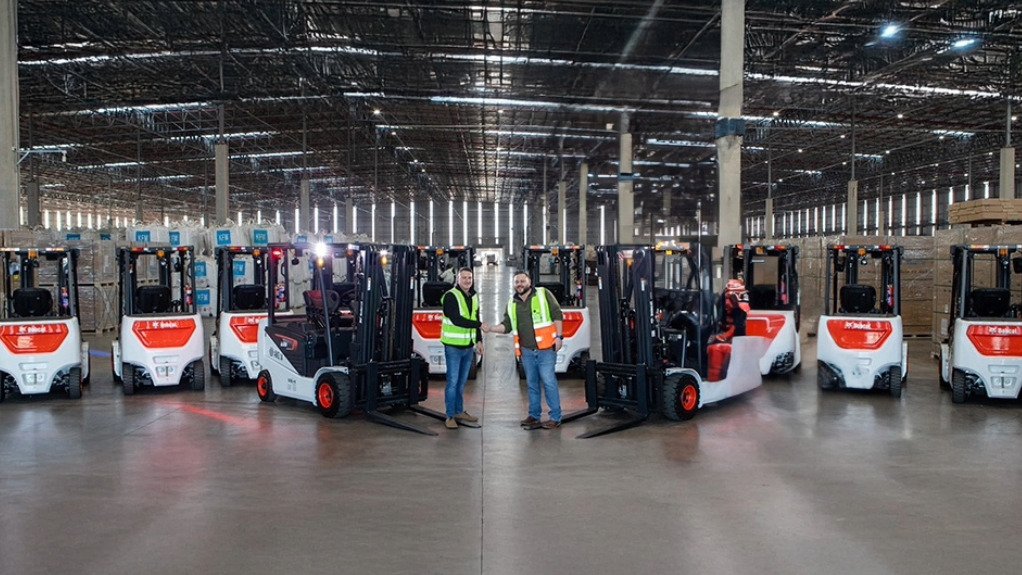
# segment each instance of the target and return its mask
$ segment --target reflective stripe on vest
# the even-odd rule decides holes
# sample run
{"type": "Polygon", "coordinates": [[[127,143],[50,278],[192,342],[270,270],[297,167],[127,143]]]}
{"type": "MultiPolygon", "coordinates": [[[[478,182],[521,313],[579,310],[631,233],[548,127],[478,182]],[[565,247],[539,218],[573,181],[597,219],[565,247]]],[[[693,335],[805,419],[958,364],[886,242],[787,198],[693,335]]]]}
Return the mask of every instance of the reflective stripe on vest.
{"type": "MultiPolygon", "coordinates": [[[[556,327],[553,322],[547,297],[547,289],[538,286],[530,303],[534,332],[537,349],[542,350],[554,348],[556,337],[556,327]]],[[[511,324],[516,356],[521,356],[517,319],[517,303],[513,296],[508,305],[508,314],[511,324]]]]}
{"type": "MultiPolygon", "coordinates": [[[[444,344],[464,347],[475,343],[476,328],[464,328],[456,325],[444,314],[442,321],[441,342],[444,344]]],[[[441,300],[449,294],[454,294],[459,306],[459,311],[464,318],[474,321],[478,319],[479,306],[478,295],[473,295],[471,301],[471,310],[463,292],[458,288],[453,288],[443,295],[441,300]]]]}

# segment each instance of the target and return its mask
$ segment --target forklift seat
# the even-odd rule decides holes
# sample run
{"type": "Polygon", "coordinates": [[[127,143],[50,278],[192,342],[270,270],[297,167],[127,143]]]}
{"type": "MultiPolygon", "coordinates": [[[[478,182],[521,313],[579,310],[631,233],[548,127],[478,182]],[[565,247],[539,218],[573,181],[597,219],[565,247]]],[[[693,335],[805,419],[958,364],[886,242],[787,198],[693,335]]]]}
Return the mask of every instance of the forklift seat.
{"type": "Polygon", "coordinates": [[[338,306],[348,308],[356,298],[356,292],[357,284],[353,282],[342,282],[333,284],[333,290],[338,296],[338,306]]]}
{"type": "Polygon", "coordinates": [[[540,283],[536,284],[536,287],[541,287],[549,290],[554,297],[559,303],[564,302],[565,294],[564,286],[562,284],[554,282],[550,282],[548,283],[540,283]]]}
{"type": "Polygon", "coordinates": [[[454,287],[453,284],[446,282],[427,282],[422,285],[421,291],[422,297],[422,305],[426,307],[440,307],[442,304],[442,295],[454,287]]]}
{"type": "Polygon", "coordinates": [[[846,313],[857,314],[863,314],[872,312],[876,304],[876,290],[872,285],[860,284],[849,284],[841,287],[839,296],[841,308],[839,311],[846,313]]]}
{"type": "Polygon", "coordinates": [[[748,288],[749,301],[751,309],[756,310],[770,310],[777,309],[777,294],[775,286],[762,284],[764,285],[753,285],[748,288]]]}
{"type": "Polygon", "coordinates": [[[148,286],[139,286],[136,291],[135,306],[138,313],[148,314],[159,313],[165,313],[169,311],[171,307],[171,290],[170,286],[154,285],[148,286]]]}
{"type": "Polygon", "coordinates": [[[14,312],[16,316],[25,318],[30,317],[40,317],[49,314],[52,308],[53,301],[51,292],[47,289],[43,288],[21,288],[14,290],[12,295],[14,312]]]}
{"type": "MultiPolygon", "coordinates": [[[[323,301],[323,297],[320,290],[307,290],[303,292],[303,297],[308,311],[306,312],[311,316],[316,315],[320,316],[324,308],[323,301]]],[[[336,313],[340,304],[340,296],[336,291],[332,290],[326,291],[328,303],[327,313],[331,315],[336,313]]]]}
{"type": "Polygon", "coordinates": [[[244,311],[260,310],[266,308],[266,287],[262,285],[245,284],[233,286],[232,299],[235,310],[244,311]]]}
{"type": "Polygon", "coordinates": [[[993,318],[1006,316],[1010,309],[1010,290],[1005,288],[978,288],[972,290],[969,297],[970,301],[970,306],[974,315],[980,317],[989,317],[993,318]]]}

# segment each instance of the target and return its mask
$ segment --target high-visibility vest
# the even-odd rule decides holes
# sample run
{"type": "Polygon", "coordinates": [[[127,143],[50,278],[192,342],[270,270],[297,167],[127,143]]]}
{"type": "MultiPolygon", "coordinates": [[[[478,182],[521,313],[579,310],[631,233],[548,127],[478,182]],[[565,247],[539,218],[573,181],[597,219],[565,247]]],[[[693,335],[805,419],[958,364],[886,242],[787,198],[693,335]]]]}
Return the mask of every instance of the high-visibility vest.
{"type": "MultiPolygon", "coordinates": [[[[539,350],[551,349],[555,346],[556,330],[550,311],[550,307],[545,288],[537,287],[531,302],[531,312],[536,343],[539,350]]],[[[514,343],[516,356],[520,357],[521,353],[517,317],[517,303],[514,296],[509,300],[507,312],[511,323],[511,332],[514,337],[514,343]]]]}
{"type": "MultiPolygon", "coordinates": [[[[442,319],[441,343],[448,345],[453,345],[461,347],[467,347],[475,343],[477,329],[473,328],[466,328],[455,325],[445,314],[442,319]]],[[[471,310],[464,294],[459,288],[453,288],[443,295],[441,300],[452,293],[457,300],[462,317],[477,322],[479,311],[479,302],[477,293],[471,297],[471,310]]]]}

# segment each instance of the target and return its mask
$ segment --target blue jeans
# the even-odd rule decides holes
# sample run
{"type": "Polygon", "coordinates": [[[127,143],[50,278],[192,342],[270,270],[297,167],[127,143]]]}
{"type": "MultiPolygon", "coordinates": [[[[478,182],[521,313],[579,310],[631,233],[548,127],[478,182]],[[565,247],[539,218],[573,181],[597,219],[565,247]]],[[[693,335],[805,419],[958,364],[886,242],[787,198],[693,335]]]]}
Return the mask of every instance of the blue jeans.
{"type": "Polygon", "coordinates": [[[562,415],[559,397],[559,391],[555,371],[556,357],[557,353],[553,349],[543,350],[534,350],[522,348],[521,359],[527,382],[529,402],[529,415],[539,421],[542,412],[540,384],[545,394],[551,420],[557,422],[561,420],[562,415]]]}
{"type": "Polygon", "coordinates": [[[445,345],[446,376],[445,401],[447,418],[451,418],[464,412],[463,398],[464,390],[472,365],[475,360],[475,347],[461,348],[445,345]]]}

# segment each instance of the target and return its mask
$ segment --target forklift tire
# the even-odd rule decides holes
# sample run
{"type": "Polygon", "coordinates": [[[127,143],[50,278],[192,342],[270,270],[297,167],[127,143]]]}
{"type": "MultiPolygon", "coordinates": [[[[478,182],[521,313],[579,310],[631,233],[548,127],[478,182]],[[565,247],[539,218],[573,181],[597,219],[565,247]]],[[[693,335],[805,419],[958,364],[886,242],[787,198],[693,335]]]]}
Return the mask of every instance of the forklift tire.
{"type": "Polygon", "coordinates": [[[955,369],[952,373],[951,389],[952,395],[952,402],[956,404],[964,403],[966,399],[966,391],[965,387],[966,383],[966,376],[963,371],[955,369]]]}
{"type": "Polygon", "coordinates": [[[80,399],[82,396],[82,386],[81,367],[74,367],[69,370],[68,375],[68,385],[67,390],[70,399],[80,399]]]}
{"type": "Polygon", "coordinates": [[[201,360],[191,363],[192,373],[190,380],[190,388],[194,391],[202,391],[205,387],[205,363],[201,360]]]}
{"type": "Polygon", "coordinates": [[[276,395],[272,386],[272,379],[270,374],[267,370],[263,370],[258,375],[256,381],[256,389],[258,397],[261,401],[271,403],[275,401],[276,395]]]}
{"type": "Polygon", "coordinates": [[[940,388],[946,388],[950,387],[948,380],[944,378],[942,369],[944,364],[943,355],[939,353],[938,357],[937,372],[940,388]]]}
{"type": "Polygon", "coordinates": [[[0,372],[0,403],[3,403],[6,398],[6,387],[5,383],[7,376],[7,374],[3,372],[0,372]]]}
{"type": "Polygon", "coordinates": [[[219,364],[219,375],[221,387],[231,387],[233,382],[232,379],[232,361],[222,356],[221,356],[219,364]]]}
{"type": "Polygon", "coordinates": [[[315,390],[316,404],[324,417],[331,418],[339,416],[344,417],[350,414],[352,408],[351,401],[351,391],[350,380],[342,374],[328,374],[321,375],[317,382],[315,390]]]}
{"type": "Polygon", "coordinates": [[[888,371],[889,381],[889,387],[890,395],[894,398],[900,398],[902,394],[902,388],[903,380],[900,366],[898,367],[893,367],[888,371]]]}
{"type": "Polygon", "coordinates": [[[87,364],[89,367],[89,375],[82,379],[82,384],[83,386],[87,386],[90,384],[91,380],[92,369],[91,366],[91,357],[87,359],[87,364]]]}
{"type": "Polygon", "coordinates": [[[818,361],[817,376],[817,381],[819,389],[824,390],[832,390],[835,386],[832,379],[828,375],[829,368],[821,361],[818,361]]]}
{"type": "Polygon", "coordinates": [[[691,375],[677,374],[666,378],[663,385],[661,402],[663,415],[673,421],[682,421],[691,419],[695,414],[698,408],[700,392],[698,384],[691,375]]]}
{"type": "Polygon", "coordinates": [[[122,376],[121,376],[123,391],[124,395],[132,395],[135,393],[134,368],[132,365],[126,363],[122,363],[122,376]]]}
{"type": "Polygon", "coordinates": [[[122,377],[116,375],[114,363],[113,355],[111,354],[110,364],[111,374],[113,380],[115,384],[122,384],[122,377]]]}

